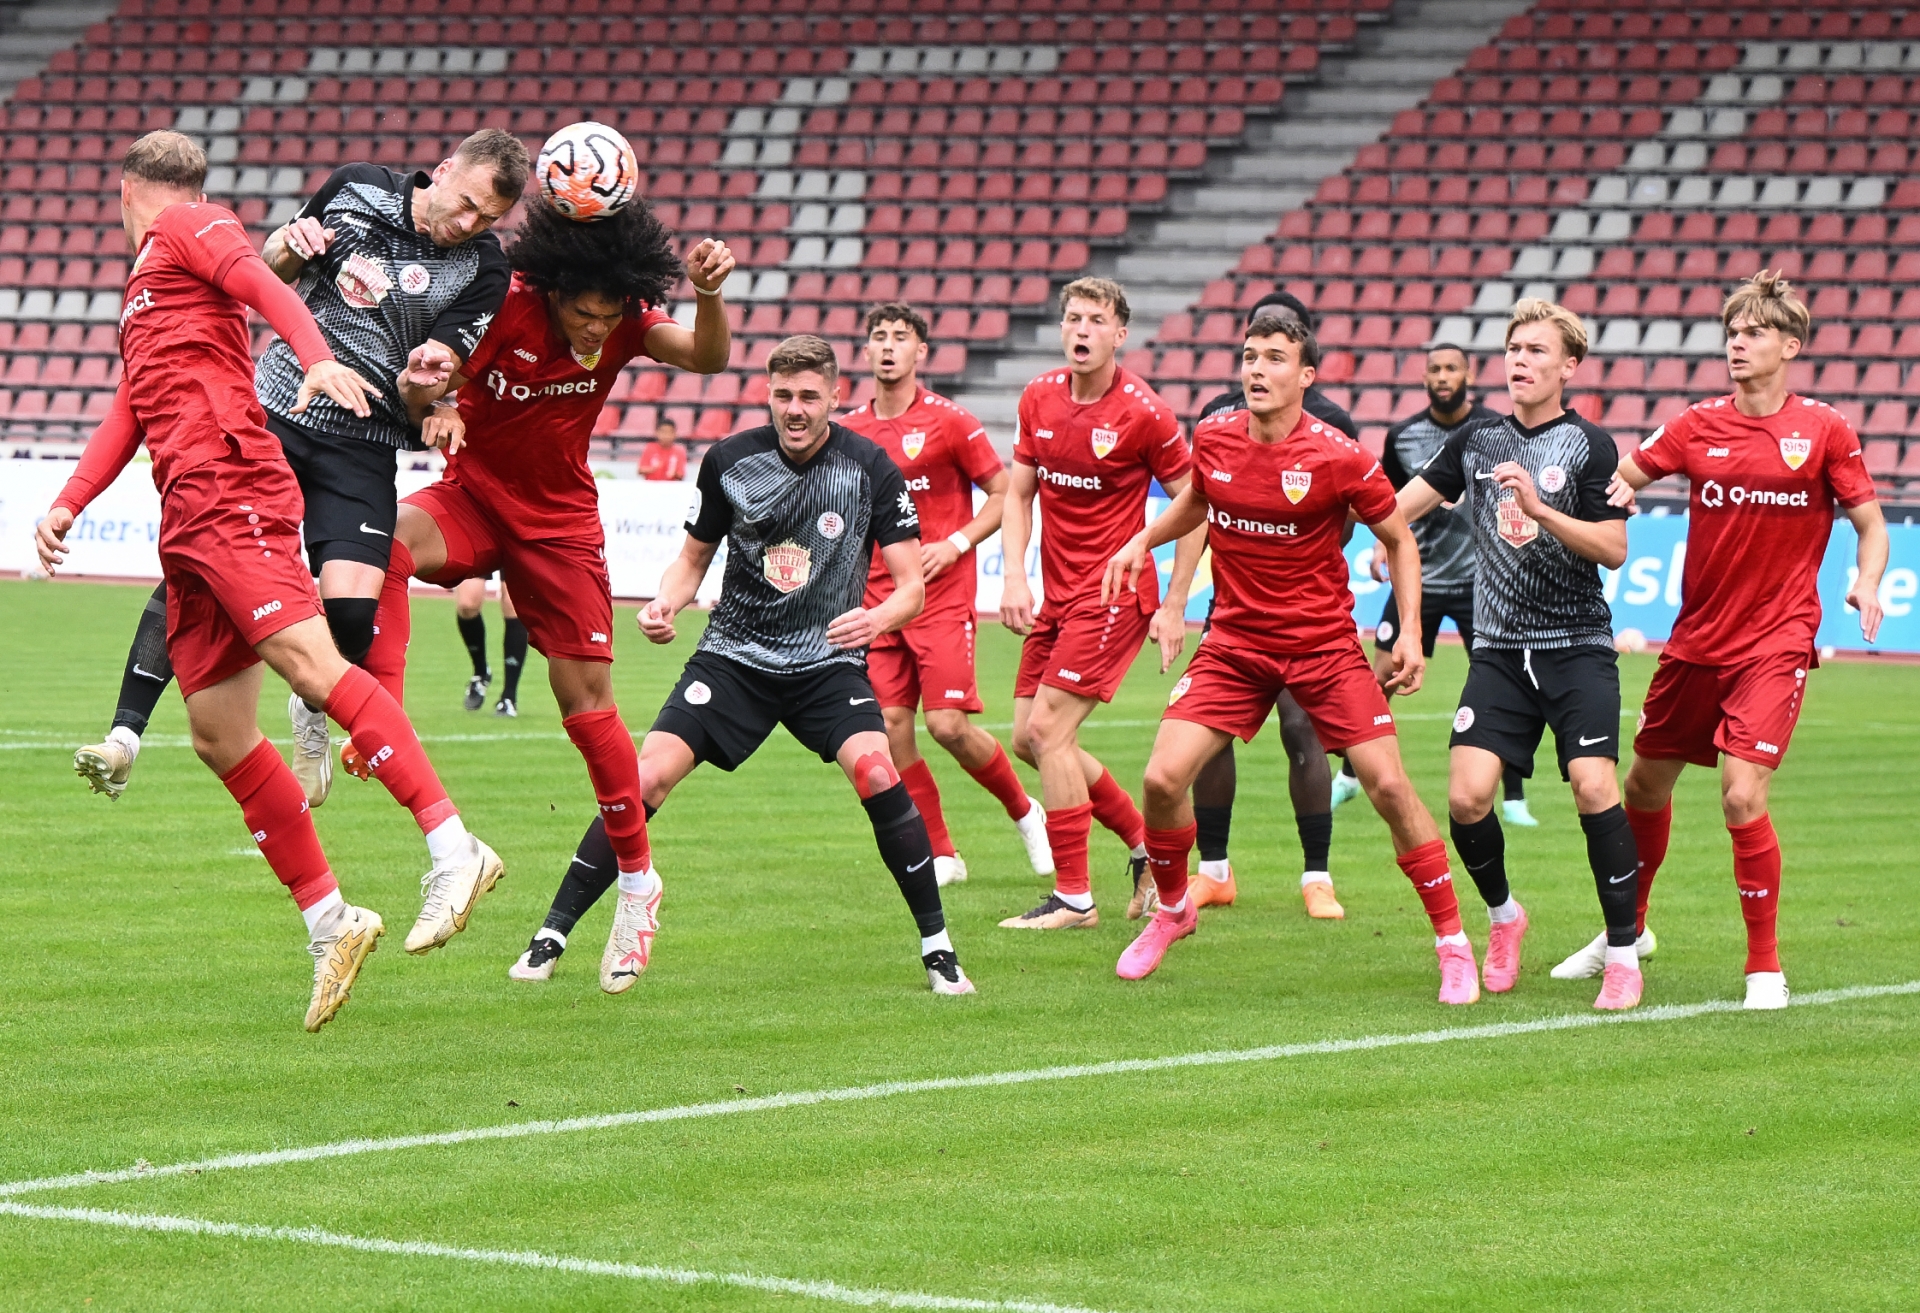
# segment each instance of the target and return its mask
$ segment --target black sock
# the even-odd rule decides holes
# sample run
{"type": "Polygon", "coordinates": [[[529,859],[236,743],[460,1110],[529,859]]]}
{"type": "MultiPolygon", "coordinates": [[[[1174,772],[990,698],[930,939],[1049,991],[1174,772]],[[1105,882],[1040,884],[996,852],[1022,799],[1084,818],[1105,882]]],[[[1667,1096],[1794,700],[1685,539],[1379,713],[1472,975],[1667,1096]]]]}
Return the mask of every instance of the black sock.
{"type": "Polygon", "coordinates": [[[1333,825],[1332,812],[1296,816],[1296,824],[1303,853],[1304,871],[1325,872],[1329,869],[1328,863],[1333,825]]]}
{"type": "Polygon", "coordinates": [[[486,656],[486,627],[483,615],[477,613],[471,617],[457,617],[457,625],[461,638],[469,653],[474,677],[490,682],[491,675],[486,656]]]}
{"type": "Polygon", "coordinates": [[[1523,801],[1525,797],[1523,778],[1515,767],[1509,764],[1503,767],[1503,797],[1505,801],[1523,801]]]}
{"type": "Polygon", "coordinates": [[[1351,779],[1357,779],[1357,775],[1349,757],[1343,757],[1343,764],[1340,773],[1345,776],[1351,779]]]}
{"type": "Polygon", "coordinates": [[[1488,907],[1504,905],[1510,898],[1510,890],[1504,867],[1504,835],[1496,812],[1491,810],[1484,818],[1470,824],[1450,819],[1451,838],[1464,866],[1488,907]]]}
{"type": "Polygon", "coordinates": [[[615,882],[618,875],[616,858],[601,818],[597,815],[585,833],[563,876],[543,925],[564,935],[570,933],[581,916],[594,905],[615,882]]]}
{"type": "Polygon", "coordinates": [[[518,698],[518,687],[528,649],[527,631],[521,621],[516,618],[507,618],[504,623],[503,653],[504,681],[502,697],[517,704],[518,698]]]}
{"type": "Polygon", "coordinates": [[[933,854],[925,824],[903,782],[862,801],[872,823],[879,852],[896,881],[912,913],[923,939],[941,932],[945,927],[940,895],[933,868],[933,854]]]}
{"type": "Polygon", "coordinates": [[[1624,808],[1617,804],[1603,812],[1579,817],[1586,836],[1589,860],[1607,928],[1607,939],[1609,947],[1629,947],[1637,940],[1637,848],[1624,808]]]}
{"type": "Polygon", "coordinates": [[[166,647],[166,587],[164,582],[155,589],[142,612],[128,656],[116,710],[112,723],[113,727],[127,727],[137,735],[143,734],[160,697],[174,675],[166,647]]]}
{"type": "Polygon", "coordinates": [[[1195,818],[1198,850],[1202,861],[1227,861],[1232,817],[1232,807],[1206,806],[1195,805],[1193,809],[1195,818]]]}

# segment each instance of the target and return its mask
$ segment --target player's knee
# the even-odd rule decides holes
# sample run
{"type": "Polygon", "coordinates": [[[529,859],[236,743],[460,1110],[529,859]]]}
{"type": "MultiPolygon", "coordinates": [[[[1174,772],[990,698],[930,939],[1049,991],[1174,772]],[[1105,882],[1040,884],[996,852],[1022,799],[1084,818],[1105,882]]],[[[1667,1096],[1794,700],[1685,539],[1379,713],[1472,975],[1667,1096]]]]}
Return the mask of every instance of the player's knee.
{"type": "Polygon", "coordinates": [[[1625,778],[1623,789],[1625,805],[1637,811],[1656,811],[1665,805],[1667,794],[1658,781],[1651,779],[1637,759],[1625,778]]]}
{"type": "Polygon", "coordinates": [[[1448,803],[1450,818],[1464,824],[1471,824],[1483,818],[1491,809],[1491,800],[1472,789],[1457,785],[1449,789],[1448,803]]]}
{"type": "Polygon", "coordinates": [[[1572,783],[1577,810],[1582,814],[1596,814],[1609,809],[1619,802],[1619,791],[1613,775],[1610,772],[1590,778],[1577,779],[1572,783]]]}
{"type": "Polygon", "coordinates": [[[1158,812],[1177,804],[1185,794],[1190,784],[1187,773],[1176,769],[1162,759],[1156,758],[1149,761],[1143,780],[1144,799],[1150,811],[1158,812]]]}
{"type": "Polygon", "coordinates": [[[1028,720],[1027,735],[1031,756],[1024,754],[1022,758],[1031,762],[1036,758],[1074,750],[1077,746],[1074,732],[1062,721],[1056,721],[1054,717],[1037,712],[1028,720]]]}
{"type": "Polygon", "coordinates": [[[1723,785],[1722,802],[1724,818],[1729,825],[1741,825],[1749,823],[1765,813],[1767,802],[1765,787],[1751,781],[1735,780],[1723,785]]]}
{"type": "Polygon", "coordinates": [[[863,801],[874,797],[900,783],[901,779],[888,752],[875,750],[861,755],[856,760],[851,774],[857,793],[863,801]]]}
{"type": "Polygon", "coordinates": [[[964,715],[956,712],[936,713],[931,712],[926,715],[926,723],[929,734],[942,748],[951,752],[956,750],[966,742],[970,727],[964,715]]]}

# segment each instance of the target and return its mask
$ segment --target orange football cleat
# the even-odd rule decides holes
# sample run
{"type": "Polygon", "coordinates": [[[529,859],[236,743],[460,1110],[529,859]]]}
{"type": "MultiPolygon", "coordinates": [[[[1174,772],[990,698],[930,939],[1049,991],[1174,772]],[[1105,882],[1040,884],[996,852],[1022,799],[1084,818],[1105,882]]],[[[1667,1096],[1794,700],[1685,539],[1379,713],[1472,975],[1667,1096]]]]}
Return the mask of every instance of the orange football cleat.
{"type": "Polygon", "coordinates": [[[350,740],[342,743],[340,753],[342,769],[356,778],[364,781],[371,779],[371,771],[350,740]]]}
{"type": "Polygon", "coordinates": [[[1333,886],[1330,881],[1316,881],[1302,884],[1302,895],[1308,916],[1315,919],[1344,919],[1344,908],[1337,900],[1333,886]]]}
{"type": "Polygon", "coordinates": [[[1225,879],[1220,879],[1197,872],[1189,877],[1189,891],[1196,907],[1228,906],[1233,904],[1237,896],[1237,886],[1229,863],[1225,879]]]}

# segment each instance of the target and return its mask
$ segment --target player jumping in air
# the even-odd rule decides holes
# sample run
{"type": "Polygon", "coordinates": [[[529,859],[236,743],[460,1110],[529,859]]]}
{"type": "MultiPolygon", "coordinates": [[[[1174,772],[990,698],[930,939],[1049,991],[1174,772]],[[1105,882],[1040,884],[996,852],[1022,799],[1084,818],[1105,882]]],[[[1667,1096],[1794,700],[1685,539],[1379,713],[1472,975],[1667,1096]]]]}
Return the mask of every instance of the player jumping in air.
{"type": "Polygon", "coordinates": [[[1553,727],[1562,777],[1570,782],[1607,931],[1604,986],[1594,1006],[1613,1011],[1637,1006],[1643,990],[1634,918],[1636,853],[1616,778],[1620,706],[1617,656],[1599,566],[1618,569],[1627,557],[1626,512],[1609,503],[1607,490],[1618,456],[1607,432],[1564,410],[1561,394],[1588,350],[1580,317],[1543,299],[1519,300],[1506,330],[1506,376],[1514,412],[1460,426],[1397,495],[1400,509],[1414,522],[1449,502],[1472,527],[1475,568],[1472,658],[1450,739],[1449,803],[1453,843],[1488,907],[1491,926],[1483,979],[1490,993],[1511,990],[1519,973],[1528,915],[1511,893],[1505,867],[1504,833],[1493,806],[1507,766],[1529,773],[1544,728],[1553,727]]]}
{"type": "MultiPolygon", "coordinates": [[[[1858,532],[1857,575],[1846,596],[1867,642],[1875,641],[1883,614],[1877,591],[1889,557],[1889,538],[1857,435],[1839,411],[1788,390],[1787,366],[1809,338],[1810,315],[1785,278],[1764,270],[1736,289],[1722,307],[1733,393],[1692,406],[1619,462],[1612,500],[1615,507],[1632,507],[1634,490],[1676,472],[1691,483],[1681,608],[1643,704],[1624,792],[1640,858],[1637,911],[1643,928],[1650,889],[1667,851],[1674,784],[1687,764],[1720,765],[1722,805],[1748,939],[1745,1006],[1750,1009],[1785,1008],[1789,994],[1776,947],[1782,854],[1767,811],[1770,780],[1785,757],[1800,710],[1807,672],[1819,663],[1815,639],[1822,615],[1816,582],[1838,505],[1858,532]]],[[[1596,955],[1592,944],[1553,970],[1555,976],[1591,976],[1596,955]]]]}
{"type": "Polygon", "coordinates": [[[548,980],[579,916],[617,880],[622,890],[600,976],[604,990],[621,993],[645,967],[661,891],[649,859],[636,752],[616,705],[611,678],[613,610],[596,482],[586,459],[593,426],[621,369],[641,356],[697,373],[715,373],[726,365],[731,338],[719,290],[735,263],[726,245],[707,239],[692,250],[687,274],[697,294],[696,324],[688,330],[659,309],[683,271],[669,232],[640,200],[599,222],[576,222],[536,199],[507,255],[516,275],[499,315],[458,373],[445,374],[424,356],[398,381],[430,444],[449,448],[447,476],[402,500],[376,637],[366,665],[398,696],[408,635],[407,576],[447,585],[500,571],[534,648],[543,654],[566,732],[584,757],[599,807],[543,926],[509,973],[517,980],[548,980]],[[457,405],[443,397],[458,388],[457,405]]]}
{"type": "Polygon", "coordinates": [[[166,641],[185,697],[194,748],[239,802],[250,833],[306,918],[316,968],[305,1028],[316,1031],[337,1012],[384,927],[377,913],[345,903],[318,841],[302,789],[257,724],[263,660],[303,696],[345,726],[394,797],[415,815],[432,856],[426,905],[408,940],[409,951],[427,951],[463,928],[472,904],[503,873],[499,858],[464,827],[401,709],[369,673],[347,663],[335,647],[312,576],[298,557],[301,494],[254,394],[246,309],[258,309],[304,366],[304,378],[288,407],[299,415],[323,392],[345,413],[364,414],[379,392],[333,357],[310,312],[253,251],[236,216],[204,201],[205,153],[186,136],[161,130],[136,140],[125,159],[120,205],[134,257],[120,322],[124,374],[111,415],[89,443],[87,457],[36,532],[41,560],[51,574],[76,516],[146,441],[162,501],[160,557],[171,600],[166,641]]]}
{"type": "Polygon", "coordinates": [[[1116,552],[1104,569],[1102,598],[1121,602],[1154,571],[1150,549],[1209,524],[1217,602],[1210,629],[1170,696],[1145,775],[1147,847],[1159,904],[1147,927],[1118,959],[1117,975],[1139,980],[1155,970],[1172,944],[1196,931],[1197,907],[1188,889],[1188,859],[1197,834],[1187,790],[1231,736],[1252,741],[1283,690],[1290,690],[1327,748],[1347,750],[1369,797],[1391,830],[1398,863],[1417,891],[1435,929],[1443,1004],[1470,1004],[1479,998],[1473,951],[1463,933],[1444,842],[1402,767],[1391,710],[1356,638],[1342,538],[1351,516],[1369,525],[1387,547],[1402,622],[1386,691],[1416,692],[1423,676],[1418,551],[1378,461],[1359,444],[1302,411],[1302,396],[1320,356],[1312,332],[1292,316],[1268,314],[1249,326],[1241,371],[1248,409],[1216,414],[1195,427],[1192,478],[1165,512],[1116,552]]]}
{"type": "Polygon", "coordinates": [[[1188,450],[1175,416],[1144,381],[1118,364],[1115,355],[1126,338],[1130,310],[1123,288],[1110,280],[1085,277],[1061,289],[1061,333],[1067,364],[1032,381],[1021,396],[1013,469],[1002,531],[1004,560],[1017,564],[1005,572],[1001,614],[1006,627],[1026,637],[1015,687],[1014,745],[1017,754],[1040,770],[1056,887],[1038,906],[1000,923],[1004,928],[1051,929],[1095,926],[1098,920],[1088,873],[1089,822],[1096,817],[1128,845],[1135,904],[1149,891],[1143,818],[1130,797],[1103,765],[1078,745],[1078,729],[1097,704],[1111,701],[1155,621],[1159,606],[1157,571],[1135,592],[1108,605],[1100,597],[1103,565],[1141,523],[1150,484],[1155,478],[1173,495],[1188,483],[1188,450]],[[1037,611],[1023,570],[1037,492],[1042,512],[1040,553],[1044,599],[1037,611]]]}
{"type": "MultiPolygon", "coordinates": [[[[877,637],[868,653],[868,671],[886,721],[894,762],[928,826],[940,885],[966,880],[967,871],[945,824],[938,786],[916,743],[914,711],[923,705],[928,732],[980,785],[994,795],[1018,829],[1036,875],[1053,873],[1044,808],[1027,794],[997,739],[968,722],[968,714],[983,711],[975,674],[975,545],[999,530],[1008,477],[979,422],[967,411],[921,386],[916,375],[928,352],[928,321],[912,307],[895,301],[868,311],[865,353],[876,382],[876,398],[843,417],[844,425],[881,446],[902,470],[919,516],[927,600],[923,612],[904,629],[877,637]],[[976,514],[971,493],[976,486],[987,496],[976,514]]],[[[876,552],[865,598],[867,607],[879,606],[893,587],[892,574],[876,552]]]]}

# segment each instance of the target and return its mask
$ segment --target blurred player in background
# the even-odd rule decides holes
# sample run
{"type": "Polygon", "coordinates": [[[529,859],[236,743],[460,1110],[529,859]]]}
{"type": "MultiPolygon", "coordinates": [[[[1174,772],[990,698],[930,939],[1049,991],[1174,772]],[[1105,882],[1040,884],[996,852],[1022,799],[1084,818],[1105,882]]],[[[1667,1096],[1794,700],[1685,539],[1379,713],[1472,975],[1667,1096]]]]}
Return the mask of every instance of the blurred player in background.
{"type": "Polygon", "coordinates": [[[642,480],[677,482],[685,479],[688,466],[686,450],[678,441],[676,424],[673,420],[662,417],[655,426],[654,441],[643,448],[638,460],[638,474],[642,480]]]}
{"type": "MultiPolygon", "coordinates": [[[[921,386],[916,374],[928,352],[928,321],[912,306],[896,302],[876,306],[867,313],[865,356],[875,378],[876,398],[846,414],[841,423],[879,445],[901,469],[918,511],[926,602],[921,614],[903,629],[874,639],[866,664],[887,725],[894,762],[927,825],[935,856],[936,877],[941,886],[965,880],[968,873],[945,824],[938,786],[917,745],[913,713],[923,706],[928,734],[1001,804],[1021,835],[1036,875],[1053,873],[1043,807],[1026,793],[998,740],[969,722],[968,715],[982,711],[975,672],[976,545],[999,530],[1008,478],[982,427],[971,413],[921,386]],[[975,486],[986,496],[977,513],[972,500],[975,486]]],[[[870,608],[881,604],[894,585],[882,555],[875,553],[864,604],[870,608]]]]}
{"type": "MultiPolygon", "coordinates": [[[[1770,781],[1786,755],[1801,707],[1807,672],[1819,663],[1815,638],[1822,618],[1817,583],[1837,505],[1858,532],[1857,575],[1846,595],[1866,641],[1874,642],[1884,613],[1877,593],[1889,556],[1888,534],[1856,433],[1836,409],[1790,392],[1786,368],[1810,336],[1810,314],[1785,278],[1764,270],[1739,287],[1722,305],[1733,393],[1692,406],[1619,462],[1612,504],[1631,508],[1635,490],[1676,472],[1689,480],[1689,518],[1680,610],[1644,702],[1624,792],[1640,859],[1637,928],[1643,932],[1650,889],[1668,849],[1673,786],[1688,763],[1721,767],[1721,797],[1748,940],[1745,1008],[1786,1007],[1789,993],[1777,951],[1782,854],[1767,811],[1770,781]]],[[[1571,978],[1594,974],[1594,944],[1557,966],[1553,974],[1571,978]]]]}
{"type": "MultiPolygon", "coordinates": [[[[469,578],[461,581],[454,589],[457,627],[472,664],[472,673],[463,698],[464,710],[475,711],[483,707],[493,676],[486,650],[486,626],[482,610],[487,591],[488,578],[469,578]]],[[[495,716],[517,717],[518,688],[528,649],[527,629],[518,617],[508,586],[502,581],[499,585],[499,602],[503,624],[503,659],[504,681],[502,695],[495,705],[495,716]]]]}
{"type": "Polygon", "coordinates": [[[1005,562],[1001,618],[1008,628],[1026,638],[1015,686],[1014,745],[1017,753],[1041,772],[1047,835],[1055,869],[1055,888],[1037,907],[999,923],[1006,928],[1045,930],[1095,926],[1098,920],[1087,867],[1090,821],[1096,818],[1128,846],[1132,905],[1143,905],[1152,882],[1146,867],[1144,822],[1132,799],[1102,764],[1079,746],[1078,729],[1097,705],[1111,701],[1156,620],[1160,602],[1157,569],[1136,592],[1108,604],[1100,598],[1104,563],[1138,530],[1153,480],[1176,496],[1188,481],[1188,450],[1177,419],[1146,382],[1119,365],[1115,355],[1126,339],[1130,309],[1123,287],[1109,279],[1083,277],[1061,289],[1061,336],[1067,366],[1034,379],[1023,392],[1002,539],[1005,562]],[[1040,554],[1044,599],[1036,610],[1024,569],[1037,494],[1042,514],[1040,554]]]}

